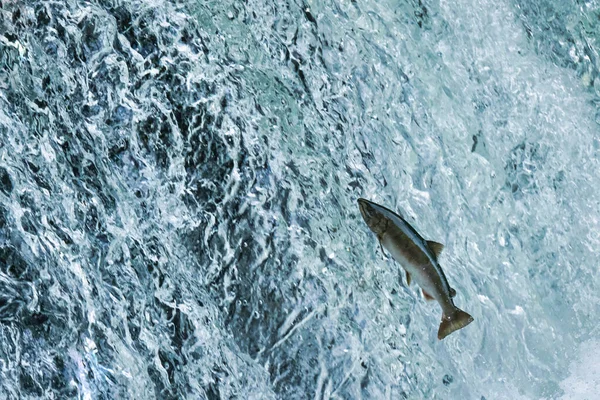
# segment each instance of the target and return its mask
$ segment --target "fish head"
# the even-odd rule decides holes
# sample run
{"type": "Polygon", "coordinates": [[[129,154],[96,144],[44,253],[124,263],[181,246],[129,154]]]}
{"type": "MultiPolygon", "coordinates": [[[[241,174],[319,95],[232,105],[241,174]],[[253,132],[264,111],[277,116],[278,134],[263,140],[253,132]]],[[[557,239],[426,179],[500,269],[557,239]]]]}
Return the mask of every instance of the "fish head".
{"type": "Polygon", "coordinates": [[[388,218],[379,211],[375,204],[365,199],[359,198],[358,201],[360,211],[363,218],[367,225],[376,235],[381,236],[386,231],[388,222],[388,218]]]}

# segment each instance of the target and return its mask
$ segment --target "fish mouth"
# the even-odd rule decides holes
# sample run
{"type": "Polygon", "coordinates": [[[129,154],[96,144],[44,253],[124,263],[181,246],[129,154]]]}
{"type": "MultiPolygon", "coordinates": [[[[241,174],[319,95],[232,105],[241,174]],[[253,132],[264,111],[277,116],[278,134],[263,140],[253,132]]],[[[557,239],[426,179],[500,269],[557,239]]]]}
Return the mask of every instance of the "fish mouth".
{"type": "Polygon", "coordinates": [[[363,213],[363,209],[365,209],[368,205],[368,201],[366,199],[360,198],[357,200],[361,213],[363,213]]]}
{"type": "Polygon", "coordinates": [[[371,202],[363,198],[359,198],[357,201],[359,206],[360,211],[365,221],[367,221],[371,218],[373,218],[375,213],[374,212],[373,208],[370,203],[372,203],[371,202]]]}
{"type": "Polygon", "coordinates": [[[371,202],[369,200],[362,198],[358,198],[357,201],[359,205],[359,207],[362,207],[370,205],[371,202]]]}

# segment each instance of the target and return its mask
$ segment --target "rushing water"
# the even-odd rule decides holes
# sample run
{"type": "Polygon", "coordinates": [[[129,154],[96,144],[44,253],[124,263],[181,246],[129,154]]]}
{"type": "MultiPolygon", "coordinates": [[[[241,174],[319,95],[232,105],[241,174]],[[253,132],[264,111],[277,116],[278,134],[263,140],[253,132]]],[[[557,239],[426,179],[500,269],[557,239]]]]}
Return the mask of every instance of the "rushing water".
{"type": "Polygon", "coordinates": [[[600,3],[520,0],[392,1],[342,0],[314,1],[2,0],[0,11],[0,398],[163,399],[592,399],[598,392],[600,289],[597,252],[600,245],[600,41],[600,3]],[[440,261],[457,293],[456,304],[474,316],[474,323],[439,342],[436,337],[441,312],[437,304],[425,303],[415,286],[407,288],[399,266],[383,253],[361,218],[355,200],[363,196],[401,212],[425,237],[446,245],[440,261]]]}

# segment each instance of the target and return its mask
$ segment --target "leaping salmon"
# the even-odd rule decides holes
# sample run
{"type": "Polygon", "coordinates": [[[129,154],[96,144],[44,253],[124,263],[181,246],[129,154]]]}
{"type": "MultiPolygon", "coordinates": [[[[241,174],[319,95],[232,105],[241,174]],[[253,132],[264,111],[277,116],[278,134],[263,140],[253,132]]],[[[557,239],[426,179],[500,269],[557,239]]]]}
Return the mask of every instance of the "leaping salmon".
{"type": "Polygon", "coordinates": [[[472,316],[455,306],[453,298],[457,293],[450,286],[445,275],[438,262],[438,258],[444,246],[438,242],[424,240],[415,229],[399,215],[384,207],[365,199],[360,198],[358,201],[361,214],[369,228],[377,235],[380,245],[388,251],[396,261],[402,265],[406,272],[407,284],[411,284],[411,278],[415,280],[421,288],[424,296],[428,300],[436,300],[441,306],[443,313],[438,332],[438,339],[441,340],[453,332],[466,326],[474,320],[472,316]]]}

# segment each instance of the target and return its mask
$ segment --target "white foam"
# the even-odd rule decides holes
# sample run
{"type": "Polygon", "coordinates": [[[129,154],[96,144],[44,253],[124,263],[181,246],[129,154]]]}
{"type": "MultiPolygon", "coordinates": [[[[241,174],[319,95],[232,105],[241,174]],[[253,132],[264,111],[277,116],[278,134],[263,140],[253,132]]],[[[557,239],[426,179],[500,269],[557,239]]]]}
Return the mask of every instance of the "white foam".
{"type": "Polygon", "coordinates": [[[581,345],[578,356],[572,363],[570,369],[570,376],[559,384],[565,393],[560,399],[563,400],[595,400],[599,398],[600,390],[600,362],[597,361],[600,359],[600,341],[588,341],[581,345]]]}

